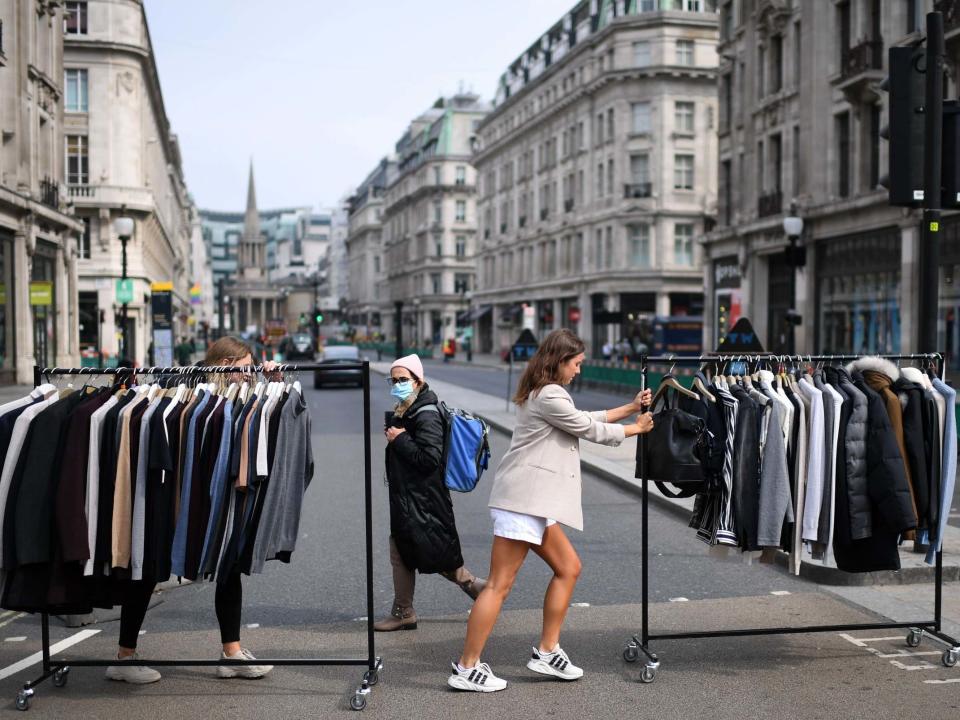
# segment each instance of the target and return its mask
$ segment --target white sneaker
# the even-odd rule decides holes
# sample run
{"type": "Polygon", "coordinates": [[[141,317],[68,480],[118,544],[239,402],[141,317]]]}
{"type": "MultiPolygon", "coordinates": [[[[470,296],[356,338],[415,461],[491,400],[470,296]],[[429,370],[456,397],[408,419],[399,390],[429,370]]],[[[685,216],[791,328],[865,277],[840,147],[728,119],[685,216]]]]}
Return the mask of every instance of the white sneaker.
{"type": "Polygon", "coordinates": [[[552,676],[567,681],[577,680],[583,676],[583,670],[572,663],[563,649],[558,646],[553,653],[544,653],[534,646],[532,650],[532,657],[527,664],[528,669],[544,675],[552,676]]]}
{"type": "Polygon", "coordinates": [[[133,684],[148,684],[156,682],[161,679],[161,674],[157,671],[149,667],[131,664],[131,662],[137,660],[139,656],[136,654],[122,659],[118,658],[118,665],[111,666],[107,667],[105,674],[106,679],[117,681],[121,681],[133,684]]]}
{"type": "Polygon", "coordinates": [[[493,674],[489,665],[485,663],[479,663],[474,667],[461,670],[456,663],[452,663],[453,672],[448,679],[447,684],[452,688],[460,690],[478,692],[495,692],[507,688],[507,682],[493,674]]]}
{"type": "MultiPolygon", "coordinates": [[[[271,672],[274,666],[268,665],[223,665],[217,667],[217,677],[225,679],[234,678],[255,679],[260,678],[271,672]]],[[[239,653],[229,656],[221,652],[221,659],[244,660],[256,660],[255,656],[248,650],[242,648],[239,653]]]]}

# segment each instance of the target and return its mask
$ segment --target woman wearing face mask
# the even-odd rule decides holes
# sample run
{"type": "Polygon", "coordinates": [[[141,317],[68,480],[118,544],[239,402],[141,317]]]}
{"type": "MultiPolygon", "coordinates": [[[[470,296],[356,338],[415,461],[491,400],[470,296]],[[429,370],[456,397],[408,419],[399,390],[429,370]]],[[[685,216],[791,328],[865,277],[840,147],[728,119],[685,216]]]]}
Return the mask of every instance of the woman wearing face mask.
{"type": "Polygon", "coordinates": [[[631,402],[617,408],[591,413],[577,410],[566,388],[577,374],[584,359],[584,343],[568,329],[552,331],[543,341],[521,377],[514,400],[517,407],[517,420],[509,447],[496,472],[489,503],[494,524],[494,536],[488,585],[471,610],[463,652],[447,682],[454,689],[481,692],[502,691],[508,683],[494,675],[489,665],[479,662],[481,653],[528,552],[533,551],[554,571],[544,598],[542,630],[538,645],[534,647],[526,667],[537,673],[569,682],[584,675],[559,646],[560,631],[582,566],[578,556],[560,524],[583,529],[579,445],[581,439],[616,447],[627,437],[651,431],[654,422],[649,412],[638,416],[632,424],[622,425],[617,422],[642,411],[651,401],[650,391],[639,392],[631,402]]]}
{"type": "Polygon", "coordinates": [[[485,580],[477,578],[464,567],[450,494],[445,485],[442,461],[444,446],[444,427],[436,395],[425,382],[422,364],[417,355],[410,355],[394,361],[388,380],[392,395],[398,402],[387,423],[386,472],[390,502],[390,550],[395,596],[391,615],[373,626],[378,631],[413,630],[418,626],[413,604],[416,574],[438,573],[458,586],[474,600],[485,586],[485,580]]]}

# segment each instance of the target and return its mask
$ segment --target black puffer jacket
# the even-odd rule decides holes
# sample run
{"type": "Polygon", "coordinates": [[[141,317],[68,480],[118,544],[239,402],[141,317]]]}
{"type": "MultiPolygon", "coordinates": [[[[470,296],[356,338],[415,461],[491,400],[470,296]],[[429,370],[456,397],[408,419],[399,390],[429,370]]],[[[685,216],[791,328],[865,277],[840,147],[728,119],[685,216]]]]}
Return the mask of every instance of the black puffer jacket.
{"type": "Polygon", "coordinates": [[[401,419],[396,417],[394,422],[406,430],[386,446],[386,469],[390,501],[391,533],[405,565],[422,573],[432,573],[455,570],[463,565],[463,561],[450,494],[444,483],[443,472],[444,427],[441,414],[430,409],[420,411],[423,407],[439,403],[436,394],[424,385],[416,399],[401,419]]]}

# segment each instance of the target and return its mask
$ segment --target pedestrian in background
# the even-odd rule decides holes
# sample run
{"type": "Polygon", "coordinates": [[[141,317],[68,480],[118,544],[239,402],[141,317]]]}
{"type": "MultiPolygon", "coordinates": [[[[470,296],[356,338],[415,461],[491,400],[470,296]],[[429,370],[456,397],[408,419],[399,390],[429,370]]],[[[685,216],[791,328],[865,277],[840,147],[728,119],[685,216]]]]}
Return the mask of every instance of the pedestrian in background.
{"type": "Polygon", "coordinates": [[[579,439],[615,446],[628,437],[651,431],[654,422],[649,412],[637,417],[634,423],[623,426],[617,422],[641,411],[652,402],[649,389],[637,394],[633,401],[618,408],[590,413],[578,410],[565,388],[579,372],[584,358],[584,343],[569,329],[551,331],[530,361],[521,378],[514,401],[517,406],[517,420],[509,448],[496,471],[489,503],[495,528],[488,583],[471,610],[463,652],[447,681],[450,688],[487,693],[506,688],[506,681],[495,676],[488,664],[480,662],[481,653],[526,556],[531,549],[554,571],[544,599],[542,633],[527,665],[531,671],[564,680],[578,680],[583,674],[559,645],[560,633],[581,569],[581,561],[560,524],[582,531],[579,439]]]}
{"type": "Polygon", "coordinates": [[[386,421],[386,471],[390,503],[390,553],[395,595],[390,616],[376,623],[374,629],[385,632],[417,629],[417,616],[413,607],[416,572],[423,574],[437,573],[458,585],[472,599],[476,599],[485,584],[484,580],[476,578],[464,565],[450,494],[444,480],[443,454],[445,433],[436,395],[426,383],[420,358],[413,353],[392,363],[389,380],[391,395],[399,402],[386,421]]]}

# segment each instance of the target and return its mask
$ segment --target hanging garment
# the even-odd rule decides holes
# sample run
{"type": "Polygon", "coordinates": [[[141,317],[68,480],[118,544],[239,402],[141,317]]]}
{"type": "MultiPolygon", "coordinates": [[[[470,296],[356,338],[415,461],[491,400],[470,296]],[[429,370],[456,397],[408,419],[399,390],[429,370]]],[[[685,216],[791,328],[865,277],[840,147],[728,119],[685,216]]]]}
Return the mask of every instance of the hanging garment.
{"type": "Polygon", "coordinates": [[[937,532],[929,547],[924,560],[929,564],[934,564],[936,557],[936,553],[942,549],[942,539],[952,503],[957,467],[957,448],[956,419],[953,411],[956,401],[956,391],[936,377],[932,382],[935,390],[944,400],[946,407],[950,409],[945,418],[942,470],[940,490],[941,503],[939,508],[937,532]]]}
{"type": "Polygon", "coordinates": [[[893,388],[901,404],[905,455],[916,502],[918,532],[925,537],[929,536],[930,518],[930,479],[928,471],[926,447],[924,441],[924,399],[922,386],[901,376],[893,384],[893,388]]]}
{"type": "Polygon", "coordinates": [[[844,440],[842,445],[845,457],[844,468],[846,499],[844,503],[847,508],[846,525],[843,533],[844,539],[859,540],[870,537],[873,528],[872,505],[868,487],[867,469],[867,431],[868,417],[867,398],[853,383],[848,372],[841,368],[837,373],[839,386],[850,398],[852,406],[844,440]]]}
{"type": "Polygon", "coordinates": [[[750,539],[756,537],[758,506],[758,494],[760,463],[759,406],[742,387],[735,385],[730,387],[730,392],[737,400],[739,404],[735,444],[736,448],[733,479],[733,496],[734,522],[741,549],[749,549],[750,539]]]}
{"type": "Polygon", "coordinates": [[[820,510],[822,505],[824,489],[824,457],[826,445],[825,434],[824,405],[822,392],[815,387],[811,378],[805,376],[799,382],[799,387],[809,400],[811,405],[811,415],[809,427],[809,453],[807,463],[807,476],[803,516],[802,539],[811,542],[816,542],[819,534],[820,510]]]}
{"type": "Polygon", "coordinates": [[[106,415],[118,402],[118,397],[111,392],[106,402],[91,415],[88,439],[88,458],[86,470],[85,507],[85,517],[87,525],[87,559],[84,568],[84,575],[90,577],[94,572],[94,560],[96,549],[99,518],[100,454],[103,435],[103,422],[106,415]]]}
{"type": "Polygon", "coordinates": [[[795,457],[794,484],[794,498],[795,516],[792,531],[789,566],[791,572],[799,576],[803,544],[802,536],[803,522],[802,515],[805,503],[805,499],[809,450],[808,428],[811,414],[810,410],[811,406],[810,400],[797,388],[791,387],[791,392],[794,400],[797,404],[797,413],[796,417],[798,429],[795,457]]]}

